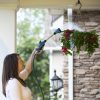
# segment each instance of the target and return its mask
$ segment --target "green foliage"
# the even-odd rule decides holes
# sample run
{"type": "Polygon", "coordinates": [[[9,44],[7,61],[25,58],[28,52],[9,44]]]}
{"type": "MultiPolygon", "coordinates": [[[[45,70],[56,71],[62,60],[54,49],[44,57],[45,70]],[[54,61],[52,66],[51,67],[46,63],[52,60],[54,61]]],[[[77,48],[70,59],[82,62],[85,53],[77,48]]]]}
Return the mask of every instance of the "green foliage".
{"type": "Polygon", "coordinates": [[[54,100],[58,100],[57,93],[54,95],[54,100]]]}
{"type": "Polygon", "coordinates": [[[74,37],[72,37],[74,41],[74,45],[76,46],[78,54],[82,49],[83,49],[85,51],[90,55],[94,53],[96,48],[100,47],[99,46],[98,41],[98,34],[97,36],[96,31],[84,32],[74,31],[73,36],[74,37]],[[82,48],[82,47],[83,47],[83,48],[82,48]]]}
{"type": "MultiPolygon", "coordinates": [[[[22,14],[24,15],[22,20],[18,21],[17,24],[17,51],[24,60],[26,62],[28,59],[34,48],[36,48],[40,40],[39,33],[42,33],[43,29],[42,30],[44,20],[43,20],[45,16],[44,15],[44,10],[34,9],[36,10],[28,9],[21,9],[20,13],[20,17],[18,14],[19,19],[22,14]],[[36,21],[33,19],[31,19],[31,16],[35,18],[37,19],[35,20],[40,20],[41,23],[38,22],[39,24],[38,25],[36,24],[33,25],[31,21],[32,20],[34,20],[34,24],[35,23],[38,21],[36,21]]],[[[37,56],[32,66],[33,66],[33,71],[29,77],[26,81],[27,85],[29,86],[32,91],[34,98],[34,100],[36,99],[37,100],[37,96],[38,97],[42,98],[41,92],[38,85],[39,82],[41,86],[45,95],[45,99],[48,100],[49,100],[49,91],[48,93],[49,89],[49,66],[48,61],[49,63],[48,54],[47,52],[42,52],[41,54],[37,56]],[[38,79],[38,83],[37,81],[38,79]]]]}
{"type": "Polygon", "coordinates": [[[99,37],[96,33],[96,31],[85,32],[81,32],[74,30],[65,30],[63,35],[62,36],[61,41],[63,44],[62,48],[63,52],[67,55],[67,54],[71,54],[72,53],[68,51],[72,50],[74,47],[77,49],[77,53],[80,53],[81,49],[82,50],[86,51],[89,55],[93,54],[95,51],[95,49],[99,47],[98,39],[99,37]]]}

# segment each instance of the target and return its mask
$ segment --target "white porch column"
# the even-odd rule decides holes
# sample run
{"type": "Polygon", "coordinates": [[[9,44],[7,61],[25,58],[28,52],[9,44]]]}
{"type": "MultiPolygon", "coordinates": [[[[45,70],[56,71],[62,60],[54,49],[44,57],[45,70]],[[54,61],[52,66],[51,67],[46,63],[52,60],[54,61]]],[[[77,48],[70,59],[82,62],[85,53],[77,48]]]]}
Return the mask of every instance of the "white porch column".
{"type": "Polygon", "coordinates": [[[0,8],[0,93],[2,89],[2,73],[3,61],[5,57],[7,54],[15,52],[16,37],[16,33],[15,35],[16,31],[16,10],[13,8],[6,8],[8,7],[4,8],[6,7],[2,8],[4,7],[0,8]]]}
{"type": "MultiPolygon", "coordinates": [[[[73,100],[73,53],[72,51],[72,55],[68,55],[68,100],[73,100]]],[[[68,14],[68,29],[72,29],[73,28],[72,21],[72,9],[70,8],[66,11],[68,12],[67,16],[68,14]]]]}
{"type": "Polygon", "coordinates": [[[50,82],[50,86],[52,86],[51,80],[53,76],[54,72],[53,63],[53,55],[52,57],[53,53],[53,50],[51,49],[48,51],[50,52],[49,59],[49,66],[50,64],[49,69],[49,74],[50,74],[49,78],[50,82]]]}

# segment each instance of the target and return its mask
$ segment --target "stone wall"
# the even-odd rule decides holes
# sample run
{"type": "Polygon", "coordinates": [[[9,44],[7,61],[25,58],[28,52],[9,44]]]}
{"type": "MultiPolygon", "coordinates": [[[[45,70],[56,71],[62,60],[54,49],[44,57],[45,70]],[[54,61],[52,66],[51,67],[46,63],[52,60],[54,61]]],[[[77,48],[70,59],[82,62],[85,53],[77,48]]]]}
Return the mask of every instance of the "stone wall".
{"type": "MultiPolygon", "coordinates": [[[[100,48],[97,48],[94,54],[90,57],[88,56],[86,52],[80,51],[82,52],[78,55],[74,50],[74,59],[73,57],[74,63],[74,68],[73,66],[74,70],[74,100],[100,100],[100,48]]],[[[74,22],[78,23],[79,24],[81,25],[79,26],[83,28],[87,30],[85,31],[96,30],[100,36],[100,11],[83,11],[81,12],[81,16],[75,17],[77,16],[77,12],[74,11],[73,17],[74,22]]],[[[99,45],[100,43],[100,38],[99,40],[99,45]]]]}

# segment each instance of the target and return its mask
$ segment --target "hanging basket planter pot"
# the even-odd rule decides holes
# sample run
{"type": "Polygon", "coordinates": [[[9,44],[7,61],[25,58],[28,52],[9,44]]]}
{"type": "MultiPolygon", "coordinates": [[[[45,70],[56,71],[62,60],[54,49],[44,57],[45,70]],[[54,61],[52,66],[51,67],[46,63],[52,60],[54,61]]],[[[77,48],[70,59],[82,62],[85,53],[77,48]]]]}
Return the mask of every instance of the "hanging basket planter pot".
{"type": "Polygon", "coordinates": [[[71,56],[72,52],[70,52],[74,49],[72,48],[76,48],[76,52],[79,53],[80,53],[81,50],[84,50],[85,51],[90,55],[94,53],[96,48],[100,47],[99,46],[98,39],[99,41],[99,34],[98,36],[95,30],[88,32],[82,32],[75,30],[70,30],[68,29],[63,31],[65,32],[63,33],[61,39],[62,47],[62,51],[65,55],[70,54],[71,56]]]}

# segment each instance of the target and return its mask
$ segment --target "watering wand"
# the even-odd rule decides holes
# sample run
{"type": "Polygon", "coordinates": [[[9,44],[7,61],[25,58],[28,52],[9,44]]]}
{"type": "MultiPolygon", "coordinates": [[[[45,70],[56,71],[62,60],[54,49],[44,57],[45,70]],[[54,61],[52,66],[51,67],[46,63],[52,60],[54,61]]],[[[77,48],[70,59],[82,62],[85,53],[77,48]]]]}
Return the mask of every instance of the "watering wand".
{"type": "Polygon", "coordinates": [[[59,28],[57,29],[56,29],[54,33],[45,40],[39,42],[39,44],[37,48],[36,49],[38,52],[42,50],[44,46],[47,41],[48,40],[52,37],[58,33],[64,32],[60,30],[62,29],[59,28]]]}

